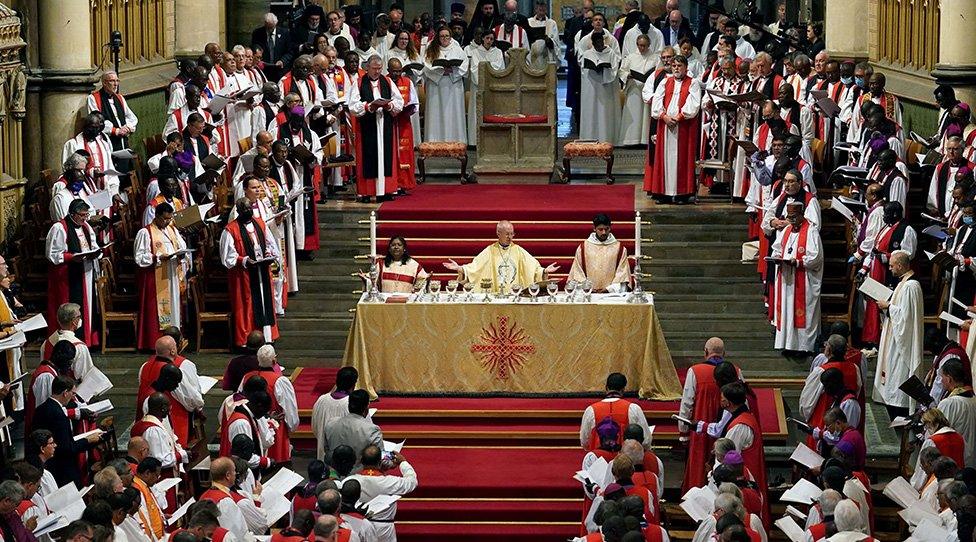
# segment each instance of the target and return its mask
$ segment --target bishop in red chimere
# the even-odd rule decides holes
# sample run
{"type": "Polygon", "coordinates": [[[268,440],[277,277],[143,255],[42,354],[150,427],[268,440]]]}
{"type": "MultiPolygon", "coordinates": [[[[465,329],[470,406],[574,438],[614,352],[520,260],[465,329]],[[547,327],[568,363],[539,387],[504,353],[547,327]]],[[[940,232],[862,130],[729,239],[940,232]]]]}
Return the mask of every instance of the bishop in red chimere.
{"type": "Polygon", "coordinates": [[[654,160],[645,162],[654,166],[645,166],[644,190],[654,197],[693,197],[696,191],[695,163],[699,140],[699,128],[698,117],[701,101],[701,83],[696,79],[688,76],[688,59],[678,54],[673,60],[671,76],[658,86],[651,101],[651,115],[657,122],[655,153],[654,160]]]}

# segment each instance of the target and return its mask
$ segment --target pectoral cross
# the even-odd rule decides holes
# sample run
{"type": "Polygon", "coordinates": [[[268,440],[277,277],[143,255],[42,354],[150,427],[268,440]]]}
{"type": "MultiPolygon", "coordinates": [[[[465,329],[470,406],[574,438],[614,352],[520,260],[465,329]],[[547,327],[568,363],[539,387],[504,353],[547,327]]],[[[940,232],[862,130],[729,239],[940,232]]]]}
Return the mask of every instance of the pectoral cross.
{"type": "Polygon", "coordinates": [[[498,266],[497,270],[499,286],[508,285],[514,278],[514,266],[507,260],[503,260],[498,266]]]}

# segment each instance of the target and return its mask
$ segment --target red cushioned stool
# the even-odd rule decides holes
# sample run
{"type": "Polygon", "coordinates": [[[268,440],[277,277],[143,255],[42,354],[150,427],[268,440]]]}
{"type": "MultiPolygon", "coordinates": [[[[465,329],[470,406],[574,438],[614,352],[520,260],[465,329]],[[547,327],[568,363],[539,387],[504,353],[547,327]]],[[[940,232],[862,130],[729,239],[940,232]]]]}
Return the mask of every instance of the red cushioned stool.
{"type": "Polygon", "coordinates": [[[466,169],[468,159],[466,142],[440,141],[422,142],[419,147],[417,163],[420,176],[418,182],[425,182],[425,160],[431,157],[452,158],[460,160],[460,179],[462,184],[477,182],[473,179],[469,178],[466,169]]]}
{"type": "Polygon", "coordinates": [[[571,159],[576,157],[593,158],[599,158],[606,161],[606,175],[607,179],[606,183],[609,185],[614,183],[615,179],[612,173],[612,169],[614,160],[614,149],[611,143],[603,141],[587,141],[575,140],[567,143],[564,147],[563,166],[563,170],[560,176],[561,183],[568,183],[571,176],[571,159]]]}

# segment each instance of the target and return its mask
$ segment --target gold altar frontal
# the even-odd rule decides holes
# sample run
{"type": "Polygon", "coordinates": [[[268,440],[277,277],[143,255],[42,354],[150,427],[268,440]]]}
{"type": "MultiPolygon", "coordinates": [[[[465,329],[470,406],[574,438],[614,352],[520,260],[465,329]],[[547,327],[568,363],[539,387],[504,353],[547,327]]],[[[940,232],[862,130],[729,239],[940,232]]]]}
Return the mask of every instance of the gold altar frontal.
{"type": "Polygon", "coordinates": [[[358,368],[361,385],[372,394],[559,394],[603,391],[608,373],[621,372],[628,377],[628,389],[638,388],[640,398],[671,401],[680,397],[681,386],[653,304],[590,303],[496,302],[490,303],[359,303],[346,345],[344,363],[358,368]]]}

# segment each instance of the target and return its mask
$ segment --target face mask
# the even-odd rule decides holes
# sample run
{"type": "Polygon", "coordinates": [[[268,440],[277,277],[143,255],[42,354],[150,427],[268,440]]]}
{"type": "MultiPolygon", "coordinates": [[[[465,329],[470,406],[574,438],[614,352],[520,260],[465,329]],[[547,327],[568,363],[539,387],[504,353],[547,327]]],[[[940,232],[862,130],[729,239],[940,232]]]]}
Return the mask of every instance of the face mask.
{"type": "Polygon", "coordinates": [[[854,81],[857,86],[863,88],[861,89],[866,88],[866,82],[864,78],[862,77],[855,77],[854,81]]]}
{"type": "Polygon", "coordinates": [[[963,223],[967,225],[972,225],[974,222],[974,217],[970,216],[964,216],[962,220],[963,223]]]}
{"type": "Polygon", "coordinates": [[[854,78],[852,77],[841,77],[841,82],[846,85],[850,85],[854,82],[854,78]]]}
{"type": "Polygon", "coordinates": [[[75,329],[77,330],[82,328],[83,326],[83,320],[79,318],[78,323],[75,329]]]}

